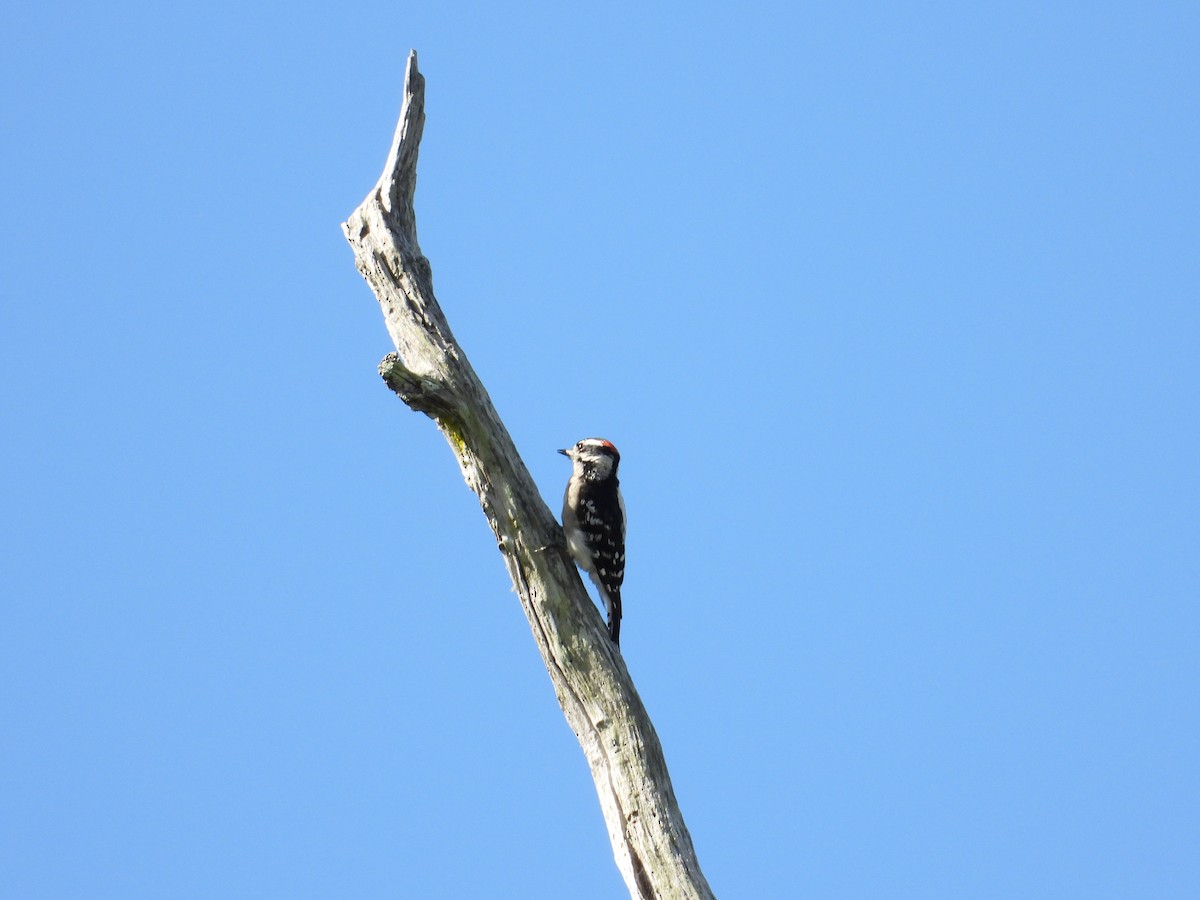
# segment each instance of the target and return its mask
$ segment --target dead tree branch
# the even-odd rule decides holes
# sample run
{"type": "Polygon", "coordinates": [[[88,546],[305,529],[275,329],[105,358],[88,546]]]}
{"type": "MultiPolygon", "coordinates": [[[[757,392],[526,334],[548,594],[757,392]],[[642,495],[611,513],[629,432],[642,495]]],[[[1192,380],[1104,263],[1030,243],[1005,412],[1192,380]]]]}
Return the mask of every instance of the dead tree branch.
{"type": "Polygon", "coordinates": [[[412,408],[431,417],[447,439],[490,524],[566,718],[578,738],[592,772],[618,866],[633,898],[712,898],[675,797],[658,737],[617,648],[613,645],[566,552],[561,528],[547,508],[479,379],[455,339],[433,293],[431,269],[418,244],[413,201],[419,144],[424,124],[424,83],[414,51],[407,60],[403,107],[387,162],[376,186],[342,226],[359,269],[377,298],[397,352],[385,357],[379,369],[387,385],[412,408]]]}

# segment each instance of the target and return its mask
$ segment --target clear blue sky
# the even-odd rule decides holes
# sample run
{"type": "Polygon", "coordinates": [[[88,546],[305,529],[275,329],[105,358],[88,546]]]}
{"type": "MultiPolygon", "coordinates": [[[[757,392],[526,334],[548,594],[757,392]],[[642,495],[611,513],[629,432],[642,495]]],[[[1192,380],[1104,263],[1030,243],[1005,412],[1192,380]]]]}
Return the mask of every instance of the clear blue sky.
{"type": "Polygon", "coordinates": [[[705,873],[720,897],[1200,897],[1200,6],[1194,3],[594,4],[47,4],[9,5],[0,60],[3,344],[0,576],[0,881],[11,898],[623,897],[586,764],[562,717],[485,522],[436,429],[385,391],[374,371],[388,336],[338,227],[379,176],[399,109],[404,55],[417,47],[429,89],[417,201],[420,233],[443,307],[554,510],[569,470],[554,449],[595,434],[620,446],[630,525],[623,652],[658,729],[705,873]]]}

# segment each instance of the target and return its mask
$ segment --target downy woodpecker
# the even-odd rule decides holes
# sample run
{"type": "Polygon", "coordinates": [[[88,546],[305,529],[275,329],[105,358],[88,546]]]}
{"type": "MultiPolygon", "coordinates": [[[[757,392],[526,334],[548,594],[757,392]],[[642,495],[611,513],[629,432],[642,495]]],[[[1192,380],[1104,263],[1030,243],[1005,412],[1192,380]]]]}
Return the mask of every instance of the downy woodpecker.
{"type": "Polygon", "coordinates": [[[569,551],[578,566],[588,573],[605,604],[610,638],[618,646],[622,613],[621,592],[625,567],[625,511],[617,476],[620,457],[616,447],[607,440],[589,438],[580,441],[571,448],[558,450],[573,461],[573,470],[565,492],[562,521],[569,551]]]}

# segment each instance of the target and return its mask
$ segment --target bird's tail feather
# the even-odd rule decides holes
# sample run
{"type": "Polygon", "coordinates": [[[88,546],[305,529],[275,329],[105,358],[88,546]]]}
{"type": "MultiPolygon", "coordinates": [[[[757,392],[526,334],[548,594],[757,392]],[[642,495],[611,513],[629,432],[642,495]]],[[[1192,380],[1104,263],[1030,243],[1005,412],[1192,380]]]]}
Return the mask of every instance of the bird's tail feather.
{"type": "Polygon", "coordinates": [[[619,645],[619,641],[620,627],[622,615],[622,605],[620,597],[606,597],[608,609],[608,629],[610,637],[614,644],[619,645]]]}

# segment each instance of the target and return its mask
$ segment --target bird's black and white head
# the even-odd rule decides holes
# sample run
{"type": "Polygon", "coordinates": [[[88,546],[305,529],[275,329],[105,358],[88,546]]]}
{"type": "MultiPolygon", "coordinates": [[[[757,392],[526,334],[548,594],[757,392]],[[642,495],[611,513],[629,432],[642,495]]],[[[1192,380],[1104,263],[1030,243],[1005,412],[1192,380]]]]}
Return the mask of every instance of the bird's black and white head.
{"type": "Polygon", "coordinates": [[[558,450],[559,452],[571,459],[574,465],[574,474],[590,481],[603,480],[616,475],[620,457],[616,447],[609,441],[597,438],[589,438],[580,441],[570,448],[558,450]]]}

